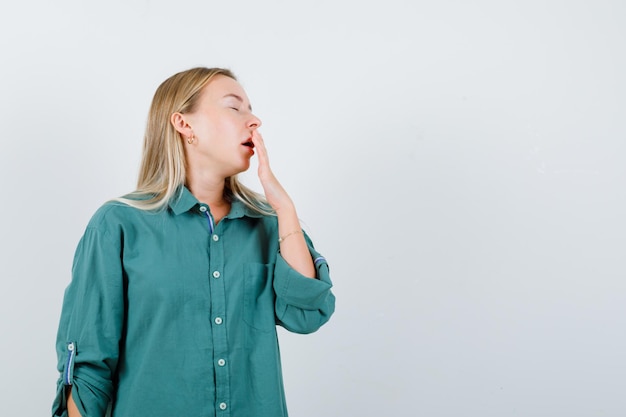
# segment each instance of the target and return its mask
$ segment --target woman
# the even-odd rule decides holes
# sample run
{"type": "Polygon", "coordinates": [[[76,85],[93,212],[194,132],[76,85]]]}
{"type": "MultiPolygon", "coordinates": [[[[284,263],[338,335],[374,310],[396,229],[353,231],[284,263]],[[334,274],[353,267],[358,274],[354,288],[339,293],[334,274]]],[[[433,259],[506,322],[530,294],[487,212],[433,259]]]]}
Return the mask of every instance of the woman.
{"type": "Polygon", "coordinates": [[[58,416],[169,416],[287,417],[282,378],[276,324],[296,333],[312,333],[328,321],[335,308],[327,264],[301,229],[293,202],[271,171],[264,142],[258,130],[262,122],[252,114],[247,95],[230,70],[215,68],[196,68],[170,76],[156,91],[149,114],[137,191],[101,207],[90,221],[76,251],[70,285],[66,288],[57,341],[60,377],[52,415],[58,416]],[[248,169],[252,155],[258,155],[258,173],[266,198],[241,185],[236,175],[248,169]]]}

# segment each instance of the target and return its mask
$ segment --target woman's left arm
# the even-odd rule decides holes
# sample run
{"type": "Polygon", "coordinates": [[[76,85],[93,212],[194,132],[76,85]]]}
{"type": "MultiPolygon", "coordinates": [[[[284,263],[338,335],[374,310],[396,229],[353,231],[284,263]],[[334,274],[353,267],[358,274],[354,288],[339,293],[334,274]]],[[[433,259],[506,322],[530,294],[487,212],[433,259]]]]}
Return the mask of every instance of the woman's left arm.
{"type": "Polygon", "coordinates": [[[311,278],[316,278],[315,267],[299,221],[295,207],[290,197],[274,175],[270,167],[266,148],[259,132],[255,128],[252,137],[258,157],[258,175],[268,202],[277,213],[280,250],[283,258],[292,268],[304,276],[311,278]]]}
{"type": "Polygon", "coordinates": [[[326,261],[315,249],[302,230],[292,200],[271,171],[266,149],[261,135],[255,130],[252,138],[258,153],[259,163],[258,174],[268,202],[277,213],[278,221],[280,253],[277,259],[273,286],[276,294],[275,313],[280,325],[290,331],[298,333],[313,333],[329,320],[335,309],[335,298],[331,291],[332,286],[326,261]]]}

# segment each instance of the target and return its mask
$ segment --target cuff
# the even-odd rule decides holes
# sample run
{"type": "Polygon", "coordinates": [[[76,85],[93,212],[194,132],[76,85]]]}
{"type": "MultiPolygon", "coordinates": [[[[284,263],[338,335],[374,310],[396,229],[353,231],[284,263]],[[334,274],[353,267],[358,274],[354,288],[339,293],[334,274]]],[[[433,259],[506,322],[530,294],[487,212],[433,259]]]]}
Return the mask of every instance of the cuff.
{"type": "Polygon", "coordinates": [[[274,289],[278,298],[287,304],[303,309],[310,310],[317,310],[323,307],[330,292],[332,285],[329,274],[329,269],[325,259],[318,254],[311,250],[314,261],[316,272],[316,279],[309,278],[301,274],[288,265],[279,252],[275,266],[274,289]]]}

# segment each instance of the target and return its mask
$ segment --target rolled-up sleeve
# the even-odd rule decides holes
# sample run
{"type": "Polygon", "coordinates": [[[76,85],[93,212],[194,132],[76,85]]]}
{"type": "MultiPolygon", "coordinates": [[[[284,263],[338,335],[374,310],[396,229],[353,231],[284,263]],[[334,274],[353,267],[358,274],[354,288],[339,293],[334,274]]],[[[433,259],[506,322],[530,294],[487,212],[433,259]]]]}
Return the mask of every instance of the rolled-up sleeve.
{"type": "Polygon", "coordinates": [[[274,281],[274,289],[276,296],[276,314],[280,325],[292,332],[305,334],[315,332],[330,319],[335,309],[335,297],[331,290],[332,284],[329,273],[329,268],[325,258],[316,251],[307,236],[307,241],[312,258],[315,265],[317,279],[312,279],[304,276],[289,266],[279,253],[275,264],[274,281]]]}
{"type": "Polygon", "coordinates": [[[119,347],[124,319],[124,289],[120,239],[114,239],[108,231],[92,227],[88,227],[77,248],[72,269],[72,280],[65,292],[56,345],[60,375],[57,385],[57,395],[53,403],[52,416],[67,416],[66,392],[71,385],[72,396],[82,416],[104,416],[112,398],[113,392],[113,376],[116,370],[119,353],[119,347]]]}

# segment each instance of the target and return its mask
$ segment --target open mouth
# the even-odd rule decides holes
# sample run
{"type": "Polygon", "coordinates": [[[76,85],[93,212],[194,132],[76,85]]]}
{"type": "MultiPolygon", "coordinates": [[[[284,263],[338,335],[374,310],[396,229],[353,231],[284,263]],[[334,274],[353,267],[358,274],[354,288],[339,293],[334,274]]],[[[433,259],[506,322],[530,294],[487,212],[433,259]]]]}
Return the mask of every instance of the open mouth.
{"type": "Polygon", "coordinates": [[[254,143],[250,140],[247,141],[241,144],[244,146],[246,146],[250,148],[254,148],[254,143]]]}

